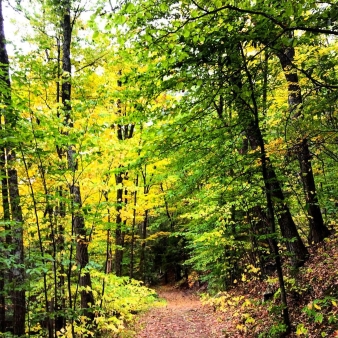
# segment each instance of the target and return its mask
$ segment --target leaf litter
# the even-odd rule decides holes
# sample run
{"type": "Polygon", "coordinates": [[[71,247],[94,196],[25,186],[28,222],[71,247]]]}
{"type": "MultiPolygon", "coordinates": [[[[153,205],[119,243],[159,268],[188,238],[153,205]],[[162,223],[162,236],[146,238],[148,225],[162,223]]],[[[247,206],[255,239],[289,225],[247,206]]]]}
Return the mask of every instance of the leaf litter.
{"type": "MultiPolygon", "coordinates": [[[[280,321],[281,317],[278,313],[272,314],[271,309],[279,304],[279,296],[267,302],[262,302],[262,297],[266,289],[272,286],[277,290],[276,274],[272,274],[266,280],[252,279],[237,283],[226,292],[221,292],[215,297],[210,297],[208,301],[201,301],[199,296],[193,290],[187,289],[183,290],[173,286],[160,286],[156,291],[160,297],[166,300],[165,306],[153,308],[139,317],[135,325],[133,337],[144,338],[227,338],[280,337],[280,334],[273,334],[271,328],[274,324],[275,320],[280,321]]],[[[338,337],[338,234],[334,234],[320,244],[313,245],[310,249],[310,260],[295,274],[284,265],[284,276],[287,287],[287,294],[292,330],[288,338],[305,337],[309,338],[328,337],[338,337]]]]}
{"type": "Polygon", "coordinates": [[[221,317],[217,315],[212,307],[202,304],[198,296],[190,290],[179,290],[171,286],[161,286],[157,291],[160,297],[166,299],[166,304],[160,308],[154,308],[142,316],[136,325],[137,332],[135,337],[142,338],[205,338],[224,337],[225,325],[221,317]]]}

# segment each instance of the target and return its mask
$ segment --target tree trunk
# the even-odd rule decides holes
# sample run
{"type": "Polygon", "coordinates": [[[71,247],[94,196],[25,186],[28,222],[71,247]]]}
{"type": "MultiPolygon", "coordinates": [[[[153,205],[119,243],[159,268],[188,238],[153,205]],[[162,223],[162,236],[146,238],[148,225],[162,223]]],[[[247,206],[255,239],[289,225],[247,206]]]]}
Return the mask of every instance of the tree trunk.
{"type": "MultiPolygon", "coordinates": [[[[123,177],[127,176],[127,172],[120,171],[119,173],[115,174],[115,178],[117,187],[116,200],[116,208],[117,214],[116,219],[115,242],[116,247],[115,250],[115,274],[118,276],[122,276],[122,265],[123,255],[124,237],[124,233],[122,230],[122,222],[121,213],[123,202],[123,190],[124,192],[123,183],[123,177]]],[[[126,125],[117,124],[117,137],[119,141],[124,141],[133,137],[134,129],[134,124],[124,124],[126,125]]],[[[123,115],[122,110],[122,104],[120,100],[117,101],[118,113],[121,117],[123,115]]],[[[118,86],[121,87],[122,86],[122,82],[118,79],[118,86]]],[[[119,71],[119,75],[121,75],[123,71],[119,71]]],[[[125,198],[125,205],[127,201],[125,198]]],[[[123,167],[120,165],[120,169],[123,167]]]]}
{"type": "Polygon", "coordinates": [[[123,201],[123,178],[122,173],[115,174],[117,188],[116,203],[117,203],[116,208],[117,214],[116,219],[115,242],[115,274],[118,276],[122,276],[122,269],[123,251],[124,237],[124,233],[122,230],[122,222],[121,213],[123,201]]]}
{"type": "Polygon", "coordinates": [[[143,222],[142,222],[140,231],[141,235],[141,243],[140,262],[140,275],[143,282],[146,282],[145,260],[146,240],[147,229],[148,221],[148,216],[149,210],[145,210],[145,212],[143,222]]]}
{"type": "Polygon", "coordinates": [[[133,193],[134,201],[133,205],[134,207],[133,214],[132,229],[131,242],[130,265],[130,270],[129,277],[132,278],[133,278],[134,268],[134,246],[135,236],[136,218],[136,214],[137,198],[138,178],[138,174],[136,175],[135,184],[135,190],[133,193]]]}
{"type": "MultiPolygon", "coordinates": [[[[20,201],[17,173],[16,169],[10,168],[8,171],[8,182],[12,219],[13,223],[12,228],[12,244],[14,248],[12,254],[14,257],[14,263],[10,273],[11,280],[13,284],[12,296],[13,308],[13,333],[19,336],[25,334],[25,316],[26,312],[25,295],[24,284],[25,280],[24,257],[23,234],[23,219],[20,201]]],[[[12,150],[10,155],[7,156],[9,167],[15,161],[16,157],[15,152],[12,150]]]]}
{"type": "MultiPolygon", "coordinates": [[[[147,230],[149,218],[149,211],[150,210],[146,209],[144,215],[143,221],[140,226],[141,249],[140,254],[140,276],[144,283],[146,282],[146,246],[147,230]]],[[[150,184],[150,179],[148,179],[147,170],[147,165],[145,165],[143,171],[142,169],[143,184],[144,188],[143,189],[143,193],[146,197],[149,193],[151,185],[150,184]]]]}
{"type": "Polygon", "coordinates": [[[73,185],[71,188],[72,199],[78,210],[74,211],[73,222],[74,232],[77,236],[76,257],[76,261],[80,268],[80,282],[79,280],[80,287],[84,287],[81,291],[81,308],[86,310],[85,315],[92,318],[92,314],[87,310],[90,306],[94,304],[94,298],[91,289],[92,286],[89,272],[81,273],[89,263],[88,244],[88,237],[86,232],[84,219],[82,214],[80,210],[82,206],[81,195],[79,186],[73,185]],[[88,286],[90,290],[85,290],[88,286]]]}
{"type": "MultiPolygon", "coordinates": [[[[79,284],[81,288],[81,308],[84,309],[84,314],[93,321],[94,314],[88,310],[94,303],[94,299],[91,287],[91,278],[89,272],[81,272],[85,269],[89,262],[88,245],[88,240],[85,225],[84,218],[81,212],[82,205],[80,187],[75,181],[74,177],[77,170],[76,151],[74,145],[69,145],[67,151],[68,168],[73,172],[73,181],[70,187],[70,194],[73,207],[72,225],[74,233],[76,236],[76,260],[80,269],[79,276],[79,284]]],[[[70,53],[72,30],[70,14],[70,0],[65,0],[63,11],[64,11],[62,29],[63,27],[63,45],[62,68],[64,76],[62,83],[61,92],[62,102],[65,113],[65,124],[72,128],[73,124],[71,117],[71,64],[70,53]]]]}
{"type": "MultiPolygon", "coordinates": [[[[5,299],[5,274],[4,270],[1,269],[0,274],[0,332],[4,333],[6,328],[6,315],[5,306],[6,308],[5,299]]],[[[3,255],[3,252],[0,252],[1,255],[3,255]]],[[[2,242],[0,245],[3,245],[2,242]]]]}
{"type": "MultiPolygon", "coordinates": [[[[282,264],[277,243],[276,238],[271,238],[270,241],[273,250],[277,273],[281,295],[281,302],[283,306],[282,311],[283,321],[286,327],[285,335],[291,333],[291,325],[287,303],[286,292],[283,275],[282,264]]],[[[264,180],[266,191],[266,195],[268,210],[268,221],[270,225],[271,234],[274,234],[276,232],[274,215],[273,200],[273,186],[271,183],[269,176],[269,161],[267,161],[265,150],[264,143],[260,143],[261,157],[261,161],[262,173],[264,180]]],[[[260,138],[263,140],[263,137],[260,138]]]]}
{"type": "MultiPolygon", "coordinates": [[[[273,236],[276,232],[274,212],[281,206],[277,204],[277,209],[273,207],[274,192],[277,187],[281,193],[280,187],[275,184],[278,182],[274,172],[271,168],[271,164],[266,154],[264,139],[262,135],[259,122],[258,109],[256,100],[252,86],[250,86],[252,96],[253,110],[255,120],[253,126],[255,126],[254,135],[256,135],[260,151],[261,167],[265,189],[267,205],[267,210],[268,222],[270,225],[270,232],[273,236]]],[[[279,251],[276,237],[271,237],[270,242],[273,250],[279,284],[281,295],[282,311],[283,321],[286,327],[284,334],[286,335],[291,332],[291,325],[288,308],[282,268],[282,264],[279,251]]],[[[244,66],[247,77],[249,83],[252,84],[252,79],[250,71],[248,69],[246,59],[242,47],[241,48],[241,54],[244,62],[244,66]]],[[[299,252],[295,253],[295,258],[298,258],[299,252]]],[[[286,210],[283,210],[282,214],[285,214],[286,210]]],[[[299,244],[303,244],[300,240],[299,244]]]]}
{"type": "Polygon", "coordinates": [[[282,236],[286,239],[286,245],[288,250],[292,255],[291,257],[292,265],[296,267],[302,266],[308,258],[308,251],[305,246],[299,235],[298,231],[294,222],[288,206],[285,201],[284,195],[279,183],[272,165],[267,157],[266,159],[267,173],[268,177],[271,187],[271,194],[276,215],[281,232],[282,236]]]}
{"type": "MultiPolygon", "coordinates": [[[[11,238],[8,233],[10,228],[8,224],[10,220],[10,213],[8,193],[8,186],[6,166],[6,160],[5,149],[3,149],[1,154],[0,175],[2,177],[1,181],[2,201],[3,212],[4,230],[8,232],[4,237],[1,237],[0,241],[1,249],[0,254],[3,259],[7,259],[8,255],[7,245],[11,243],[11,238]]],[[[5,290],[6,280],[8,279],[8,275],[4,269],[0,268],[0,332],[5,332],[6,326],[6,313],[5,290]]]]}
{"type": "MultiPolygon", "coordinates": [[[[16,155],[10,144],[8,144],[5,151],[7,155],[8,172],[7,170],[8,180],[5,187],[8,187],[8,192],[4,192],[7,188],[3,187],[3,196],[5,199],[2,203],[8,203],[8,196],[12,223],[11,230],[11,243],[13,247],[11,254],[14,259],[9,273],[12,285],[11,295],[11,299],[13,307],[13,333],[18,336],[25,334],[25,319],[26,309],[24,283],[25,279],[24,258],[23,233],[23,218],[20,203],[20,199],[17,174],[14,164],[16,161],[16,155]]],[[[9,61],[7,52],[4,31],[2,4],[2,0],[0,0],[0,46],[1,82],[3,83],[2,94],[2,101],[5,105],[4,112],[4,128],[8,131],[14,132],[16,121],[16,117],[12,107],[11,86],[9,72],[9,61]]],[[[8,213],[8,208],[6,205],[7,211],[3,211],[8,213]]]]}
{"type": "MultiPolygon", "coordinates": [[[[311,157],[306,136],[296,139],[296,145],[295,150],[299,162],[300,170],[300,174],[305,194],[306,205],[306,209],[308,212],[308,218],[310,230],[309,237],[309,243],[317,243],[321,241],[331,233],[324,223],[318,201],[311,161],[311,157]]],[[[302,117],[302,96],[297,73],[292,64],[294,59],[295,53],[294,47],[287,47],[278,53],[277,52],[288,86],[288,101],[291,114],[293,119],[297,119],[302,117]]]]}
{"type": "MultiPolygon", "coordinates": [[[[308,252],[298,233],[297,229],[285,200],[284,195],[277,177],[272,165],[268,157],[266,157],[266,174],[271,186],[271,195],[275,212],[281,232],[282,236],[286,239],[288,251],[292,254],[292,262],[294,266],[302,266],[308,257],[308,252]]],[[[258,116],[253,116],[239,97],[238,93],[235,90],[234,94],[236,102],[239,118],[242,122],[245,133],[249,141],[250,146],[253,150],[265,144],[258,122],[258,116]]],[[[232,75],[232,83],[236,85],[240,91],[243,87],[242,81],[240,77],[240,73],[236,72],[236,75],[232,75]]],[[[234,59],[235,65],[240,56],[237,53],[232,56],[238,56],[234,59]]]]}

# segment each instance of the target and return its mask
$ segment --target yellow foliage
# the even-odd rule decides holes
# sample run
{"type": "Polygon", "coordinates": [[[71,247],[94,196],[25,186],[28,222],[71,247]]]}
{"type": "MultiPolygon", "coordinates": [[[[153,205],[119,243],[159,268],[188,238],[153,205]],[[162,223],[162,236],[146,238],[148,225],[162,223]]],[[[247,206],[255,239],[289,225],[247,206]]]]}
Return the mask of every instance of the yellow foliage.
{"type": "Polygon", "coordinates": [[[158,232],[157,232],[149,236],[148,235],[147,241],[155,240],[161,237],[171,236],[170,235],[172,234],[169,232],[160,231],[158,232]]]}
{"type": "Polygon", "coordinates": [[[321,310],[321,308],[318,304],[314,303],[313,304],[314,308],[318,310],[321,310]]]}

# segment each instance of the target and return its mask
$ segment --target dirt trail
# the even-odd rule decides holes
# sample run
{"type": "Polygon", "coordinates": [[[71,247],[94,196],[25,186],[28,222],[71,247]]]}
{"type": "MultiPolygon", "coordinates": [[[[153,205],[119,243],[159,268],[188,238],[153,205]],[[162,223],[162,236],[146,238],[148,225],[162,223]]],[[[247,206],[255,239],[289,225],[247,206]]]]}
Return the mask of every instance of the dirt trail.
{"type": "Polygon", "coordinates": [[[171,288],[161,288],[158,292],[160,297],[167,299],[167,304],[165,307],[152,309],[141,318],[138,324],[139,330],[135,337],[142,338],[210,338],[226,337],[224,330],[224,322],[222,326],[222,320],[218,318],[217,314],[210,308],[202,305],[198,297],[190,292],[179,291],[171,288]]]}

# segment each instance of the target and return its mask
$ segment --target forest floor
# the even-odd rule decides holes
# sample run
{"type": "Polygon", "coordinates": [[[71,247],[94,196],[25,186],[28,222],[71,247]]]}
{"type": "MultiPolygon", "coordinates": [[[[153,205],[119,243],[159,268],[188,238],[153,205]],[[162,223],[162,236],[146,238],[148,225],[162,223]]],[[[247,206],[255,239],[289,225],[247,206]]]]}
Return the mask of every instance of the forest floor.
{"type": "Polygon", "coordinates": [[[200,298],[192,290],[182,290],[178,289],[173,286],[161,286],[156,290],[160,297],[166,300],[166,305],[152,309],[141,317],[135,326],[136,333],[135,337],[140,338],[213,338],[224,337],[225,326],[222,318],[222,314],[217,315],[211,306],[202,305],[200,298]]]}
{"type": "MultiPolygon", "coordinates": [[[[161,299],[167,301],[137,317],[137,321],[125,337],[148,338],[227,338],[280,337],[281,312],[278,288],[278,281],[275,272],[263,279],[252,273],[241,278],[226,292],[220,292],[215,296],[200,300],[200,296],[196,289],[184,289],[179,285],[173,286],[161,286],[155,289],[161,299]],[[262,298],[267,289],[272,289],[275,294],[269,301],[263,302],[262,298]]],[[[309,249],[310,257],[304,266],[295,272],[291,270],[284,264],[284,279],[287,291],[287,298],[292,328],[289,338],[300,337],[314,338],[325,337],[333,338],[338,336],[338,234],[336,233],[322,243],[313,246],[309,249]]]]}

